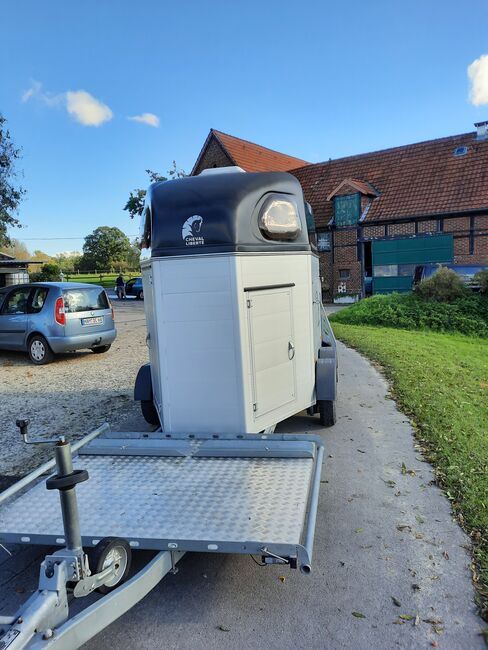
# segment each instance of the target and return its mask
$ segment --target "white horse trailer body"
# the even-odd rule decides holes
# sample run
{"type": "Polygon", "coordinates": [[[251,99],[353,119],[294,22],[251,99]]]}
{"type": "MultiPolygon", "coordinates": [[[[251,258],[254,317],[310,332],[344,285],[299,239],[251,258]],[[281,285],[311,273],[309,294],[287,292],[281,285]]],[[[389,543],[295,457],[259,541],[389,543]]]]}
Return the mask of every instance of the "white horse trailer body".
{"type": "Polygon", "coordinates": [[[143,236],[152,247],[141,263],[147,321],[151,382],[151,401],[164,431],[170,433],[256,433],[273,427],[279,422],[316,404],[316,366],[322,344],[322,320],[318,258],[309,243],[303,197],[298,181],[290,175],[282,173],[248,174],[237,171],[231,174],[212,169],[211,174],[152,185],[150,189],[143,221],[143,236]],[[289,201],[283,230],[272,240],[263,225],[263,215],[271,204],[289,201]]]}

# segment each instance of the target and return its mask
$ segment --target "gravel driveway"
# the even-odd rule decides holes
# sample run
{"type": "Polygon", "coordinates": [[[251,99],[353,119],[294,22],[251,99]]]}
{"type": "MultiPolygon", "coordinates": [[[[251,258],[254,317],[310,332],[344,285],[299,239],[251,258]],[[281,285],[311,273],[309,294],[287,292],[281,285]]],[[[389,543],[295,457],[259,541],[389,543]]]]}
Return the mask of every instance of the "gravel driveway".
{"type": "MultiPolygon", "coordinates": [[[[167,576],[142,602],[84,646],[93,650],[109,647],[140,649],[226,649],[231,648],[292,650],[296,648],[342,650],[440,647],[449,650],[472,650],[485,648],[480,632],[486,626],[477,615],[470,572],[469,541],[451,517],[449,502],[433,483],[433,473],[416,448],[410,424],[388,396],[388,385],[375,369],[357,353],[340,345],[340,393],[337,425],[327,430],[301,414],[279,425],[280,432],[308,431],[322,435],[326,446],[311,576],[279,567],[258,567],[249,557],[211,554],[189,554],[179,563],[179,574],[167,576]]],[[[67,430],[82,434],[107,417],[116,427],[140,428],[142,420],[130,397],[136,371],[146,356],[141,304],[117,305],[119,334],[114,350],[100,358],[85,352],[42,369],[30,367],[22,357],[13,354],[3,357],[1,392],[12,396],[15,410],[2,400],[0,416],[9,423],[2,445],[9,450],[2,457],[4,472],[25,471],[34,458],[18,442],[18,434],[10,423],[18,414],[33,418],[50,434],[67,430]]],[[[2,614],[15,609],[36,586],[39,557],[48,549],[14,548],[11,559],[0,549],[0,609],[2,614]]]]}
{"type": "Polygon", "coordinates": [[[33,434],[49,437],[55,434],[82,436],[106,420],[115,428],[126,431],[136,425],[138,429],[145,426],[140,413],[139,404],[133,401],[133,388],[138,369],[149,359],[145,340],[146,333],[143,301],[129,300],[113,302],[115,310],[118,335],[109,352],[98,356],[87,350],[57,356],[54,362],[45,366],[33,366],[24,353],[0,351],[0,444],[2,451],[0,458],[0,481],[14,475],[24,474],[38,464],[39,460],[52,455],[51,446],[28,445],[24,444],[15,425],[16,418],[27,418],[31,421],[30,430],[33,434]]]}

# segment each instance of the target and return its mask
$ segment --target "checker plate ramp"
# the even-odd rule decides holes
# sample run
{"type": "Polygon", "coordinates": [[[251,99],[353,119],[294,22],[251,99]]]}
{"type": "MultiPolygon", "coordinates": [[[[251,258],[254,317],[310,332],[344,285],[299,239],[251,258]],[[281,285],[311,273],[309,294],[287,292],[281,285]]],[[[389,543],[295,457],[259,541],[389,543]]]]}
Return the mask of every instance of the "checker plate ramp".
{"type": "MultiPolygon", "coordinates": [[[[297,546],[303,543],[315,463],[312,458],[223,458],[127,456],[121,455],[84,455],[74,459],[75,467],[88,470],[90,480],[77,486],[77,492],[83,543],[89,547],[105,536],[115,536],[127,539],[133,546],[141,548],[248,553],[257,553],[266,545],[271,551],[290,556],[302,555],[297,546]]],[[[63,544],[63,531],[58,492],[47,490],[43,479],[27,491],[12,498],[0,507],[0,541],[63,544]]]]}

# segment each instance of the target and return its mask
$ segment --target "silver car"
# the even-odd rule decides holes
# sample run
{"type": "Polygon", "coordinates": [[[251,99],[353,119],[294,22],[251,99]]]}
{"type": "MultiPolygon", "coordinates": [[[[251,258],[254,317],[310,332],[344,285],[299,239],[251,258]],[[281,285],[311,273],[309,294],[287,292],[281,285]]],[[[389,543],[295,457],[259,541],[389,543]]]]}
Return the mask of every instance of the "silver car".
{"type": "Polygon", "coordinates": [[[0,349],[27,351],[32,362],[39,365],[48,363],[53,360],[55,354],[87,348],[96,353],[103,353],[109,350],[112,343],[116,337],[113,309],[103,287],[89,284],[60,282],[47,282],[24,284],[0,288],[0,349]]]}

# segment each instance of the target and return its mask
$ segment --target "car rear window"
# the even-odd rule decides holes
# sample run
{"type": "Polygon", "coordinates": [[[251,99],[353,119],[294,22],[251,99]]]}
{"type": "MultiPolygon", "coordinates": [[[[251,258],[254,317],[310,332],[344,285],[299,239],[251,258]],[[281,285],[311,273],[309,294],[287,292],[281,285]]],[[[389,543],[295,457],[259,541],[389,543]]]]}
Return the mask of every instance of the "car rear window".
{"type": "Polygon", "coordinates": [[[64,303],[65,313],[71,313],[89,311],[104,310],[109,308],[109,306],[105,290],[97,288],[90,289],[72,289],[64,291],[64,303]]]}

